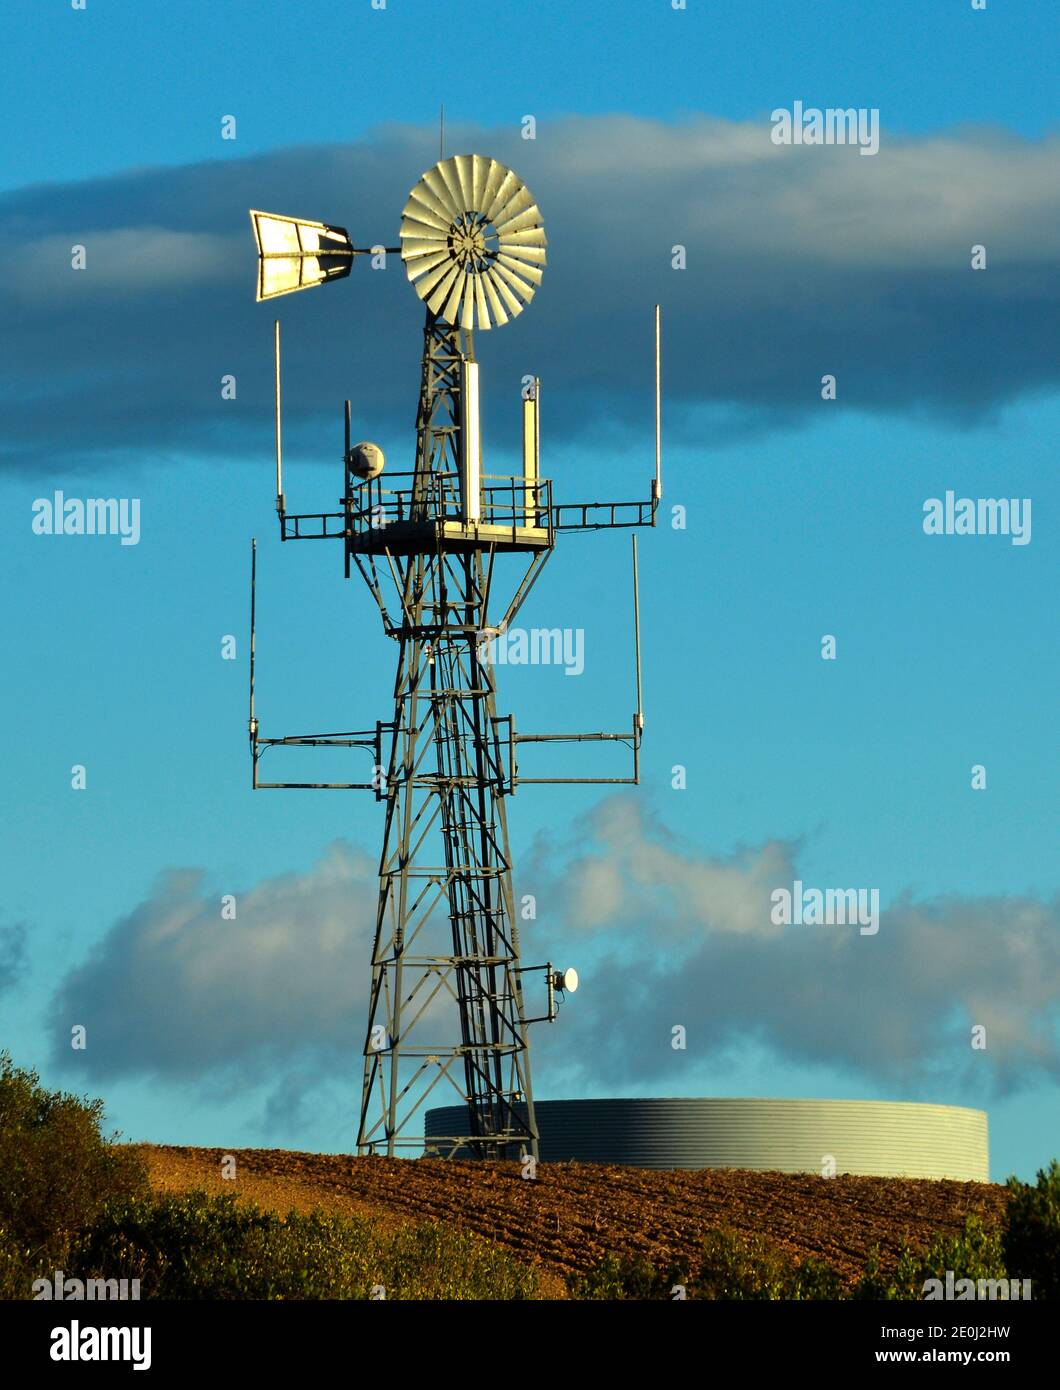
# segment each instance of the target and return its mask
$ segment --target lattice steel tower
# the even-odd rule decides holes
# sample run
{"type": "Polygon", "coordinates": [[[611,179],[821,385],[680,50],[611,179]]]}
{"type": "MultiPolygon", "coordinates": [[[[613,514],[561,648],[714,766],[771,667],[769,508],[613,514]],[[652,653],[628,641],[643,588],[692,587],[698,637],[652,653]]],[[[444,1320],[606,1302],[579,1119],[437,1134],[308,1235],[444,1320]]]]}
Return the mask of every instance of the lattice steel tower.
{"type": "Polygon", "coordinates": [[[346,404],[342,511],[299,515],[287,513],[282,480],[279,322],[275,323],[276,487],[281,539],[337,539],[343,544],[346,577],[356,567],[377,603],[385,633],[399,644],[392,718],[371,730],[265,738],[255,713],[254,667],[256,545],[252,547],[250,721],[254,788],[315,787],[371,790],[384,806],[384,828],[357,1150],[394,1153],[423,1146],[423,1104],[447,1081],[467,1105],[462,1132],[432,1139],[432,1152],[509,1157],[538,1152],[526,1031],[531,1023],[555,1019],[557,997],[577,987],[576,971],[522,965],[505,804],[521,782],[637,783],[642,732],[636,551],[633,541],[633,618],[637,706],[629,730],[620,733],[524,734],[496,706],[493,656],[551,554],[559,532],[654,525],[660,495],[659,310],[655,310],[655,475],[647,501],[553,504],[551,482],[540,475],[540,381],[528,377],[522,400],[523,470],[510,477],[482,473],[478,377],[472,334],[517,316],[542,280],[547,242],[536,202],[515,174],[494,160],[471,154],[443,160],[422,176],[404,208],[398,247],[355,248],[342,227],[252,211],[259,257],[259,301],[347,276],[356,256],[400,254],[409,279],[427,306],[413,471],[385,475],[382,449],[368,442],[351,445],[349,400],[346,404]],[[521,744],[589,741],[620,742],[632,750],[632,775],[624,777],[523,777],[517,763],[521,744]],[[281,746],[357,748],[372,754],[372,776],[362,783],[304,783],[261,781],[258,766],[267,750],[281,746]],[[523,977],[541,971],[541,1017],[528,1017],[523,977]],[[497,579],[509,556],[521,557],[522,570],[500,600],[497,579]]]}

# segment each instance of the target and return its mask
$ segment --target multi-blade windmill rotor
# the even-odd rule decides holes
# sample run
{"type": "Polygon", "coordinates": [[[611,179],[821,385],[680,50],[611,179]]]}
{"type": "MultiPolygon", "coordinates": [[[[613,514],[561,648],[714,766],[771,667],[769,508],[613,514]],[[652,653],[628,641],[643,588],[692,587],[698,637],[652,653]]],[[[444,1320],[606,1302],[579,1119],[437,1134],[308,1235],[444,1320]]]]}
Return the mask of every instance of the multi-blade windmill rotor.
{"type": "Polygon", "coordinates": [[[469,329],[503,324],[520,313],[540,285],[546,260],[546,238],[539,209],[529,191],[516,174],[495,160],[472,155],[449,158],[427,171],[411,193],[403,211],[400,233],[401,251],[408,277],[430,310],[448,322],[469,329]]]}

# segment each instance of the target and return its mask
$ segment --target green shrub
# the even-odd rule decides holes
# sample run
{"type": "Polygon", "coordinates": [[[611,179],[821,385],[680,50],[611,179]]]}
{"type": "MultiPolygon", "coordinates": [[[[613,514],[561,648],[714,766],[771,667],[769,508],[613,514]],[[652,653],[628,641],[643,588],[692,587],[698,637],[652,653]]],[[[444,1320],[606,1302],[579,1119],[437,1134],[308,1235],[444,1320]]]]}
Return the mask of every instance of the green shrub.
{"type": "Polygon", "coordinates": [[[913,1248],[903,1241],[894,1266],[883,1269],[878,1250],[874,1248],[867,1259],[865,1271],[852,1294],[854,1298],[864,1300],[924,1300],[926,1280],[932,1279],[945,1280],[948,1271],[952,1271],[954,1280],[1006,1279],[1004,1255],[999,1231],[984,1227],[980,1219],[974,1216],[967,1219],[960,1235],[937,1235],[925,1249],[913,1248]]]}
{"type": "Polygon", "coordinates": [[[370,1283],[368,1268],[372,1242],[368,1225],[318,1215],[289,1217],[287,1222],[251,1206],[238,1207],[234,1193],[210,1198],[203,1191],[138,1198],[111,1206],[86,1232],[75,1251],[72,1272],[81,1278],[139,1279],[141,1298],[194,1299],[245,1299],[366,1297],[370,1283]]]}
{"type": "Polygon", "coordinates": [[[723,1230],[711,1233],[704,1242],[699,1268],[693,1279],[689,1295],[697,1299],[720,1300],[828,1300],[842,1297],[842,1284],[838,1273],[825,1262],[809,1257],[798,1263],[760,1235],[746,1236],[723,1230]]]}
{"type": "Polygon", "coordinates": [[[1034,1299],[1060,1299],[1060,1163],[1054,1158],[1047,1169],[1038,1171],[1036,1185],[1026,1184],[1011,1176],[1006,1185],[1010,1195],[1002,1232],[1002,1241],[1005,1263],[1012,1278],[1032,1280],[1031,1294],[1034,1299]]]}
{"type": "Polygon", "coordinates": [[[383,1243],[379,1282],[387,1288],[387,1297],[405,1299],[523,1300],[538,1297],[538,1279],[535,1271],[499,1246],[479,1237],[433,1221],[403,1228],[383,1243]]]}
{"type": "Polygon", "coordinates": [[[0,1226],[0,1300],[28,1299],[31,1295],[31,1286],[39,1271],[30,1251],[8,1231],[0,1226]]]}
{"type": "Polygon", "coordinates": [[[32,1279],[64,1265],[74,1235],[95,1219],[108,1202],[146,1190],[146,1172],[136,1151],[110,1143],[101,1130],[103,1103],[41,1088],[37,1073],[14,1067],[9,1053],[0,1053],[0,1296],[29,1298],[32,1279]]]}
{"type": "Polygon", "coordinates": [[[199,1191],[129,1201],[109,1208],[79,1243],[70,1272],[81,1278],[139,1279],[141,1298],[274,1300],[281,1299],[367,1299],[381,1285],[388,1299],[506,1299],[534,1297],[537,1284],[535,1273],[488,1241],[432,1223],[401,1229],[393,1236],[382,1236],[367,1220],[291,1212],[286,1218],[238,1203],[234,1194],[212,1197],[199,1191]]]}
{"type": "Polygon", "coordinates": [[[586,1274],[569,1276],[567,1282],[571,1298],[582,1300],[671,1300],[673,1287],[678,1284],[687,1285],[687,1279],[684,1273],[672,1268],[665,1274],[657,1270],[643,1254],[619,1257],[610,1254],[586,1274]]]}
{"type": "Polygon", "coordinates": [[[810,1257],[798,1264],[762,1236],[746,1236],[727,1231],[714,1231],[706,1238],[691,1276],[673,1265],[663,1274],[642,1255],[618,1258],[610,1254],[585,1275],[569,1277],[568,1285],[572,1298],[609,1300],[632,1299],[672,1299],[674,1285],[685,1285],[687,1299],[718,1300],[788,1300],[835,1299],[843,1296],[840,1276],[830,1265],[810,1257]]]}

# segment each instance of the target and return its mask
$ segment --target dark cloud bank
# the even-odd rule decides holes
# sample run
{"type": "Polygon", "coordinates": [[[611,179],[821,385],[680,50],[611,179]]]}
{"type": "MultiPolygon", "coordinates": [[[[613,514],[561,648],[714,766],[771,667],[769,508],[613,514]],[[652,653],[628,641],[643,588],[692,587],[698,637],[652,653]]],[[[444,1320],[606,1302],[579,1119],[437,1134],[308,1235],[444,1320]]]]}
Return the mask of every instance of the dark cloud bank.
{"type": "MultiPolygon", "coordinates": [[[[650,305],[664,304],[668,431],[699,438],[690,405],[719,404],[731,426],[753,428],[793,422],[818,408],[821,374],[840,376],[840,407],[937,411],[958,422],[977,420],[1020,393],[1056,385],[1060,368],[1054,338],[1060,287],[1060,136],[1030,141],[980,126],[917,139],[884,136],[879,154],[866,159],[853,147],[777,147],[768,122],[736,123],[704,117],[673,125],[617,116],[571,119],[541,127],[534,143],[506,130],[457,129],[451,150],[485,150],[518,169],[540,201],[550,238],[550,263],[538,299],[518,321],[479,340],[488,387],[487,437],[515,447],[519,378],[531,370],[545,380],[546,433],[553,448],[580,435],[650,442],[650,305]],[[974,244],[987,246],[988,269],[969,269],[974,244]],[[671,247],[686,247],[688,269],[671,269],[671,247]]],[[[234,145],[209,165],[137,171],[88,183],[32,187],[0,198],[0,237],[9,271],[0,287],[7,365],[2,466],[54,481],[120,453],[145,466],[181,451],[266,457],[269,439],[271,306],[253,304],[254,256],[247,209],[254,206],[342,223],[359,243],[394,243],[405,194],[433,158],[434,132],[391,126],[355,145],[292,149],[241,160],[234,145]],[[70,270],[70,246],[87,247],[88,270],[70,270]],[[237,400],[221,401],[220,377],[237,376],[237,400]]],[[[329,462],[339,448],[341,399],[352,397],[357,431],[377,438],[398,458],[411,451],[422,309],[396,257],[384,273],[359,263],[348,281],[276,302],[286,334],[285,391],[291,456],[329,462]]]]}

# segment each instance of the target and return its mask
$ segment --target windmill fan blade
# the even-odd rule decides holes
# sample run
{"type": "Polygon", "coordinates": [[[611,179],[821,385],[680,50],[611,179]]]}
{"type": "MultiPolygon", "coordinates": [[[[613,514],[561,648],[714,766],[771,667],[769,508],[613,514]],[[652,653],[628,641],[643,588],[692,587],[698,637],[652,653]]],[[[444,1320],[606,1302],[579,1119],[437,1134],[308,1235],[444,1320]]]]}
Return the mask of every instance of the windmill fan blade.
{"type": "Polygon", "coordinates": [[[508,218],[504,222],[495,224],[499,235],[503,238],[511,234],[522,230],[533,229],[540,227],[540,213],[538,207],[534,205],[508,218]]]}
{"type": "Polygon", "coordinates": [[[522,184],[517,175],[509,169],[503,169],[503,176],[489,207],[483,210],[485,216],[491,221],[503,208],[522,184]]]}
{"type": "Polygon", "coordinates": [[[535,293],[547,261],[546,238],[537,204],[517,174],[496,161],[480,155],[455,155],[426,171],[406,202],[399,230],[401,253],[408,278],[431,311],[445,322],[467,329],[499,326],[519,314],[535,293]]]}
{"type": "Polygon", "coordinates": [[[544,245],[531,242],[524,242],[521,237],[539,233],[543,239],[543,229],[534,227],[527,232],[519,232],[499,234],[497,239],[498,243],[498,249],[512,255],[535,261],[540,264],[544,264],[546,259],[546,253],[544,245]]]}
{"type": "Polygon", "coordinates": [[[532,227],[517,230],[505,229],[502,240],[506,243],[512,243],[530,247],[545,247],[547,243],[547,238],[542,226],[537,225],[532,227]]]}
{"type": "Polygon", "coordinates": [[[485,186],[481,196],[480,208],[484,216],[488,216],[501,186],[509,171],[495,160],[490,160],[485,186]]]}
{"type": "Polygon", "coordinates": [[[500,296],[504,301],[509,311],[510,317],[514,317],[521,313],[523,305],[513,294],[503,279],[491,273],[489,280],[495,287],[500,296]]]}
{"type": "Polygon", "coordinates": [[[465,209],[466,201],[462,191],[457,173],[455,157],[440,163],[437,167],[438,173],[448,192],[451,209],[457,214],[465,209]]]}
{"type": "Polygon", "coordinates": [[[451,258],[447,255],[434,266],[428,267],[421,261],[414,262],[407,266],[407,275],[411,282],[419,281],[415,285],[418,294],[425,299],[433,290],[449,273],[454,267],[451,258]]]}
{"type": "Polygon", "coordinates": [[[454,283],[459,283],[463,273],[454,262],[440,279],[435,290],[426,299],[429,308],[436,314],[442,314],[444,306],[447,302],[454,283]]]}
{"type": "Polygon", "coordinates": [[[408,261],[406,268],[408,279],[414,280],[436,268],[444,268],[452,263],[447,250],[429,255],[419,256],[408,261]]]}
{"type": "Polygon", "coordinates": [[[498,266],[504,266],[518,276],[532,283],[535,287],[541,283],[543,273],[535,267],[523,263],[501,252],[497,258],[498,266]]]}
{"type": "Polygon", "coordinates": [[[475,156],[455,156],[452,162],[460,193],[460,200],[465,209],[475,209],[474,171],[474,162],[475,156]]]}
{"type": "Polygon", "coordinates": [[[446,245],[448,237],[448,226],[444,229],[439,229],[432,225],[417,221],[409,217],[403,217],[399,230],[399,236],[407,236],[414,239],[431,240],[442,246],[446,245]]]}
{"type": "Polygon", "coordinates": [[[475,288],[477,277],[472,275],[467,275],[461,311],[461,326],[467,329],[473,328],[475,321],[475,309],[476,305],[475,288]]]}
{"type": "Polygon", "coordinates": [[[494,162],[482,156],[476,155],[472,157],[472,206],[480,212],[484,204],[484,196],[491,167],[494,162]]]}
{"type": "Polygon", "coordinates": [[[459,210],[458,205],[454,203],[452,194],[441,174],[441,165],[439,164],[424,174],[419,188],[426,190],[439,206],[439,214],[445,217],[451,221],[459,210]]]}
{"type": "Polygon", "coordinates": [[[478,275],[470,278],[474,286],[476,302],[476,309],[478,317],[478,322],[481,327],[486,328],[490,327],[490,318],[484,288],[485,277],[478,275]]]}
{"type": "Polygon", "coordinates": [[[465,271],[459,270],[451,292],[440,312],[440,316],[449,323],[456,323],[464,289],[465,283],[468,277],[465,271]]]}
{"type": "Polygon", "coordinates": [[[406,259],[426,255],[436,254],[442,251],[448,252],[445,240],[427,240],[416,237],[407,236],[402,239],[402,253],[406,259]]]}
{"type": "Polygon", "coordinates": [[[526,263],[532,263],[543,267],[546,262],[546,253],[544,248],[528,247],[510,243],[506,239],[501,241],[498,247],[498,253],[509,255],[526,263]]]}
{"type": "Polygon", "coordinates": [[[498,260],[493,267],[493,273],[500,277],[501,281],[505,282],[527,302],[531,299],[534,293],[534,287],[522,279],[498,260]]]}
{"type": "Polygon", "coordinates": [[[402,213],[403,218],[413,219],[435,228],[445,234],[450,224],[450,220],[439,200],[430,195],[428,201],[429,189],[414,190],[414,196],[410,196],[402,213]]]}
{"type": "Polygon", "coordinates": [[[502,325],[508,322],[509,317],[500,301],[498,294],[489,276],[485,275],[478,277],[482,282],[486,297],[489,303],[491,314],[496,325],[502,325]]]}
{"type": "Polygon", "coordinates": [[[521,186],[510,200],[491,219],[499,231],[503,231],[509,223],[527,210],[534,207],[533,198],[526,186],[521,186]]]}

